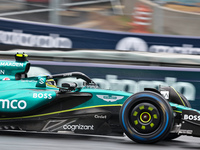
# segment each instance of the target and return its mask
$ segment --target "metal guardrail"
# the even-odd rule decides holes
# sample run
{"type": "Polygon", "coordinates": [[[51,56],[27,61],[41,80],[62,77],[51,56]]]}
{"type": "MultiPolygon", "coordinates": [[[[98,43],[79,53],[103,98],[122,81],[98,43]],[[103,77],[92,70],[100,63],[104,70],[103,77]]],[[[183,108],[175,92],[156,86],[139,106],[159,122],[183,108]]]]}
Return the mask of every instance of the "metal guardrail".
{"type": "MultiPolygon", "coordinates": [[[[45,12],[52,11],[55,9],[36,9],[38,10],[33,10],[19,11],[14,12],[0,13],[0,17],[10,16],[13,15],[28,14],[34,13],[45,12]]],[[[61,11],[65,9],[57,9],[57,11],[61,11]]]]}
{"type": "Polygon", "coordinates": [[[14,15],[21,15],[28,14],[45,12],[49,12],[49,22],[55,24],[60,24],[61,20],[58,12],[63,11],[67,11],[68,9],[68,7],[75,6],[79,6],[95,4],[104,3],[106,2],[111,4],[113,11],[114,14],[122,15],[123,13],[122,9],[119,7],[115,7],[122,4],[121,3],[120,0],[96,0],[76,2],[70,2],[69,0],[65,1],[61,0],[49,0],[49,1],[48,5],[42,6],[41,4],[41,6],[37,4],[30,4],[23,2],[3,1],[4,3],[8,3],[8,4],[12,2],[14,4],[19,4],[23,5],[37,7],[35,8],[30,10],[26,10],[14,11],[10,12],[0,13],[0,17],[4,17],[14,15]]]}
{"type": "Polygon", "coordinates": [[[108,51],[96,50],[94,51],[90,50],[83,50],[61,51],[45,51],[39,50],[41,51],[29,50],[22,50],[14,49],[16,50],[6,51],[0,51],[0,59],[4,59],[7,58],[12,59],[14,55],[18,52],[24,52],[28,54],[30,59],[33,60],[41,60],[56,61],[81,62],[104,63],[134,65],[156,66],[177,67],[190,67],[199,68],[200,66],[200,56],[196,55],[175,54],[165,53],[156,53],[140,52],[136,52],[116,51],[106,50],[108,51]]]}
{"type": "Polygon", "coordinates": [[[174,2],[178,4],[178,3],[180,4],[184,4],[193,5],[191,4],[195,5],[196,3],[196,6],[199,2],[199,0],[155,0],[157,1],[169,3],[171,2],[175,3],[174,2]]]}
{"type": "MultiPolygon", "coordinates": [[[[50,0],[49,3],[49,9],[48,6],[44,7],[44,6],[40,9],[31,10],[19,11],[10,12],[4,13],[0,13],[0,17],[3,17],[13,15],[27,14],[34,13],[55,11],[55,10],[58,11],[62,11],[67,10],[67,8],[65,9],[64,10],[63,6],[67,7],[74,6],[81,6],[86,5],[97,4],[101,3],[110,2],[113,9],[114,13],[119,14],[119,13],[121,14],[123,13],[122,10],[116,10],[115,6],[116,4],[121,5],[120,0],[101,0],[85,1],[79,2],[65,3],[61,4],[60,1],[61,0],[52,0],[52,1],[50,0]],[[55,7],[56,5],[56,9],[55,7]]],[[[40,5],[31,4],[26,4],[28,5],[33,6],[40,7],[40,5]]],[[[20,2],[25,5],[27,5],[24,3],[20,2]]],[[[15,3],[17,3],[16,1],[15,3]]]]}
{"type": "MultiPolygon", "coordinates": [[[[117,1],[115,0],[95,0],[91,1],[84,1],[80,2],[66,3],[60,5],[62,6],[75,6],[86,5],[95,4],[108,2],[117,1]]],[[[120,0],[116,0],[118,1],[120,0]]]]}

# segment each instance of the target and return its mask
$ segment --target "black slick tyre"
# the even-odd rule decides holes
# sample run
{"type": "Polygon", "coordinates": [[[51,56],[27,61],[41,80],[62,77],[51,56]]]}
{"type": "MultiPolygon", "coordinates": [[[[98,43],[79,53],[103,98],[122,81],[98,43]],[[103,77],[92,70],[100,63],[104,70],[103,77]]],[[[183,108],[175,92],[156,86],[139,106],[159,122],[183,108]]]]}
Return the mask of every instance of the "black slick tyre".
{"type": "Polygon", "coordinates": [[[131,96],[126,100],[121,108],[119,118],[120,119],[120,123],[126,135],[131,139],[136,142],[141,143],[154,143],[159,141],[165,138],[169,133],[173,124],[173,112],[171,107],[167,101],[159,94],[151,91],[143,91],[145,92],[140,92],[135,94],[131,96]]]}

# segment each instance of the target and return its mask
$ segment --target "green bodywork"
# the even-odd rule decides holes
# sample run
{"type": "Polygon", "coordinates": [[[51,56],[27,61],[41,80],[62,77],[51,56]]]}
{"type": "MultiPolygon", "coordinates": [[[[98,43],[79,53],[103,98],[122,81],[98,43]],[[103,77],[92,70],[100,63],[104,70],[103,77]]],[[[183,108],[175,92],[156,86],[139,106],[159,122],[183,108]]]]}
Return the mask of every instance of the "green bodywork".
{"type": "MultiPolygon", "coordinates": [[[[55,87],[48,86],[46,83],[47,77],[45,76],[26,78],[19,80],[15,79],[16,74],[24,73],[28,64],[28,61],[23,62],[11,61],[0,61],[0,68],[1,72],[0,77],[1,82],[0,83],[0,112],[4,112],[15,113],[30,111],[49,103],[56,98],[56,93],[59,92],[59,88],[55,87]],[[4,78],[9,78],[9,80],[4,80],[4,78]]],[[[84,88],[78,88],[74,91],[70,92],[77,92],[92,93],[93,97],[88,101],[72,109],[87,108],[97,106],[110,106],[108,105],[115,106],[122,106],[123,102],[132,94],[120,91],[102,90],[101,89],[82,87],[84,88]],[[117,100],[117,96],[121,96],[117,100]]]]}
{"type": "Polygon", "coordinates": [[[95,106],[122,106],[124,102],[128,97],[132,95],[133,94],[121,91],[116,91],[106,90],[89,88],[85,87],[80,90],[80,92],[92,93],[93,97],[88,101],[74,108],[92,107],[95,106]]]}
{"type": "MultiPolygon", "coordinates": [[[[1,86],[0,93],[0,112],[11,113],[17,113],[30,111],[47,104],[54,100],[56,98],[56,94],[59,92],[59,88],[52,86],[48,86],[47,81],[47,77],[43,76],[27,78],[23,78],[19,80],[16,80],[16,75],[21,74],[26,74],[30,64],[27,60],[25,54],[15,54],[19,56],[17,61],[0,61],[0,88],[1,86]]],[[[86,87],[82,87],[70,92],[75,92],[92,93],[92,98],[86,102],[71,109],[74,110],[94,107],[105,106],[121,106],[128,97],[133,94],[120,91],[103,90],[96,88],[86,87]]]]}
{"type": "MultiPolygon", "coordinates": [[[[32,110],[44,105],[54,100],[59,89],[55,87],[46,86],[45,82],[45,87],[39,86],[38,86],[41,79],[45,79],[45,77],[37,77],[35,78],[29,78],[21,80],[0,81],[0,86],[1,87],[0,94],[0,112],[12,112],[10,113],[17,112],[24,112],[32,110]]],[[[121,91],[101,90],[103,89],[93,88],[84,87],[82,88],[77,88],[79,89],[71,92],[77,92],[92,93],[92,98],[88,101],[80,105],[73,108],[74,109],[78,109],[95,107],[106,106],[122,106],[124,102],[128,97],[132,95],[133,94],[121,91]]],[[[181,113],[183,109],[184,110],[193,110],[190,108],[186,107],[172,103],[169,104],[177,109],[173,111],[181,113]]]]}
{"type": "Polygon", "coordinates": [[[178,113],[182,113],[183,110],[192,110],[197,112],[200,113],[200,111],[195,109],[184,106],[173,103],[170,102],[170,107],[171,105],[174,109],[173,108],[174,112],[178,113]]]}
{"type": "MultiPolygon", "coordinates": [[[[1,81],[0,84],[1,89],[0,92],[0,112],[24,112],[32,110],[44,105],[50,102],[56,98],[56,94],[59,90],[58,88],[54,87],[46,86],[45,79],[45,75],[42,79],[42,77],[33,78],[29,78],[21,80],[17,80],[1,81]],[[41,82],[41,78],[44,84],[45,82],[45,85],[39,84],[41,82]]],[[[94,89],[84,87],[86,88],[79,88],[78,92],[77,90],[71,92],[77,92],[92,93],[93,97],[88,101],[76,107],[73,109],[82,108],[104,105],[105,106],[112,105],[121,106],[123,103],[131,94],[126,92],[118,91],[103,90],[94,88],[94,89]],[[98,98],[98,94],[100,96],[104,96],[103,99],[105,96],[105,99],[110,99],[110,101],[106,101],[100,98],[98,98]],[[117,96],[120,96],[120,100],[117,100],[117,96]]]]}
{"type": "MultiPolygon", "coordinates": [[[[27,66],[30,65],[28,61],[0,61],[0,112],[7,113],[18,113],[23,112],[30,111],[47,104],[54,100],[56,96],[59,91],[59,88],[46,85],[47,77],[45,76],[28,78],[24,78],[16,81],[16,74],[26,74],[27,66]],[[4,80],[4,78],[9,78],[9,80],[4,80]]],[[[90,108],[95,107],[118,106],[122,106],[125,100],[133,94],[121,91],[104,90],[92,87],[82,87],[70,92],[77,92],[90,93],[92,94],[92,98],[84,103],[81,104],[69,110],[64,111],[70,111],[74,110],[90,108]]],[[[191,110],[191,109],[183,106],[172,103],[169,104],[175,108],[177,108],[173,111],[181,113],[183,109],[184,110],[191,110]]]]}
{"type": "Polygon", "coordinates": [[[1,81],[0,84],[1,89],[0,92],[0,112],[23,112],[32,110],[48,103],[55,99],[56,95],[55,88],[47,87],[37,87],[37,80],[30,80],[26,79],[28,80],[19,80],[11,81],[13,80],[7,81],[1,81]]]}
{"type": "Polygon", "coordinates": [[[6,77],[11,79],[15,79],[15,75],[18,73],[22,73],[25,72],[26,68],[29,63],[28,61],[23,62],[13,61],[0,61],[0,80],[6,77]]]}

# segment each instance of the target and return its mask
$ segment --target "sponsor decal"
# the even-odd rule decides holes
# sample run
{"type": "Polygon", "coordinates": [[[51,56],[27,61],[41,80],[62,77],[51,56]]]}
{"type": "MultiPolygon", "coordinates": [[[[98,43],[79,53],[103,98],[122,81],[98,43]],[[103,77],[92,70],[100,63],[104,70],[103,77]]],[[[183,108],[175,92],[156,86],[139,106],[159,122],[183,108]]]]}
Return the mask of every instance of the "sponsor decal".
{"type": "Polygon", "coordinates": [[[121,39],[118,43],[116,47],[117,50],[124,50],[139,51],[148,51],[148,47],[146,43],[143,39],[134,37],[128,37],[121,39]]]}
{"type": "Polygon", "coordinates": [[[184,120],[196,121],[200,121],[200,115],[192,115],[184,114],[184,118],[183,116],[184,120]]]}
{"type": "Polygon", "coordinates": [[[41,98],[48,99],[52,99],[52,94],[44,93],[33,93],[33,98],[41,98]]]}
{"type": "Polygon", "coordinates": [[[192,134],[193,132],[193,130],[181,130],[180,129],[179,134],[192,134]]]}
{"type": "Polygon", "coordinates": [[[10,78],[6,77],[5,78],[1,79],[5,81],[6,80],[10,80],[10,78]]]}
{"type": "Polygon", "coordinates": [[[0,70],[0,75],[4,75],[5,74],[5,70],[0,70]]]}
{"type": "Polygon", "coordinates": [[[66,73],[62,75],[65,77],[71,77],[72,75],[72,73],[66,73]]]}
{"type": "Polygon", "coordinates": [[[23,31],[21,30],[13,30],[13,32],[0,31],[0,43],[7,44],[18,45],[34,47],[44,47],[61,48],[72,48],[72,41],[68,38],[59,37],[59,34],[50,34],[49,36],[39,35],[35,35],[23,33],[23,31]]]}
{"type": "Polygon", "coordinates": [[[63,129],[68,130],[70,130],[74,132],[76,130],[94,130],[94,125],[84,125],[80,124],[76,125],[72,125],[66,124],[67,125],[63,125],[63,129]]]}
{"type": "Polygon", "coordinates": [[[193,45],[187,44],[183,44],[182,47],[174,46],[170,47],[172,46],[157,45],[153,45],[149,48],[149,52],[162,53],[174,53],[189,54],[198,54],[199,56],[200,52],[200,48],[193,48],[193,45]]]}
{"type": "Polygon", "coordinates": [[[107,119],[107,116],[105,115],[94,115],[94,118],[97,119],[107,119]]]}
{"type": "Polygon", "coordinates": [[[117,43],[116,48],[117,50],[121,50],[138,51],[146,51],[158,53],[177,53],[188,54],[192,54],[199,55],[200,53],[200,48],[196,47],[192,47],[194,46],[190,44],[182,44],[182,46],[175,46],[157,45],[152,45],[148,48],[147,42],[140,38],[134,37],[126,37],[122,39],[117,43]]]}
{"type": "Polygon", "coordinates": [[[0,105],[2,109],[10,109],[8,108],[15,109],[22,109],[22,110],[26,108],[27,106],[27,105],[26,101],[22,100],[12,100],[4,99],[0,99],[0,105]]]}
{"type": "Polygon", "coordinates": [[[24,65],[24,63],[20,63],[10,62],[0,62],[0,66],[8,66],[19,67],[23,67],[24,65]]]}
{"type": "Polygon", "coordinates": [[[47,123],[42,130],[43,131],[49,131],[47,132],[52,131],[56,131],[60,129],[60,128],[57,127],[62,127],[62,125],[68,120],[51,120],[47,122],[47,123]]]}
{"type": "Polygon", "coordinates": [[[160,92],[163,96],[164,98],[168,100],[169,98],[169,91],[160,91],[160,92]]]}
{"type": "Polygon", "coordinates": [[[44,78],[40,78],[39,80],[39,84],[44,84],[46,80],[44,78]]]}
{"type": "Polygon", "coordinates": [[[124,98],[124,96],[117,96],[111,95],[113,96],[105,95],[96,95],[97,97],[104,100],[105,101],[110,102],[114,102],[120,100],[124,98]]]}

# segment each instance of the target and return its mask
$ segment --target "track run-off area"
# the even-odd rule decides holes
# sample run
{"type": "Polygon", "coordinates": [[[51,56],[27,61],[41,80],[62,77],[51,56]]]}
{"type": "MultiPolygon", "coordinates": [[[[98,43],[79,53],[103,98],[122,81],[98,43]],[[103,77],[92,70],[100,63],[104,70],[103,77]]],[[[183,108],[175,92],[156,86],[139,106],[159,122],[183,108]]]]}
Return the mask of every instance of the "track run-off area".
{"type": "Polygon", "coordinates": [[[28,133],[22,133],[0,132],[0,149],[3,150],[91,150],[123,150],[121,149],[128,150],[167,150],[171,149],[176,150],[183,150],[200,149],[200,139],[195,137],[182,136],[172,141],[164,141],[154,144],[139,144],[132,141],[127,137],[105,136],[80,135],[76,135],[54,134],[50,134],[28,133]]]}

